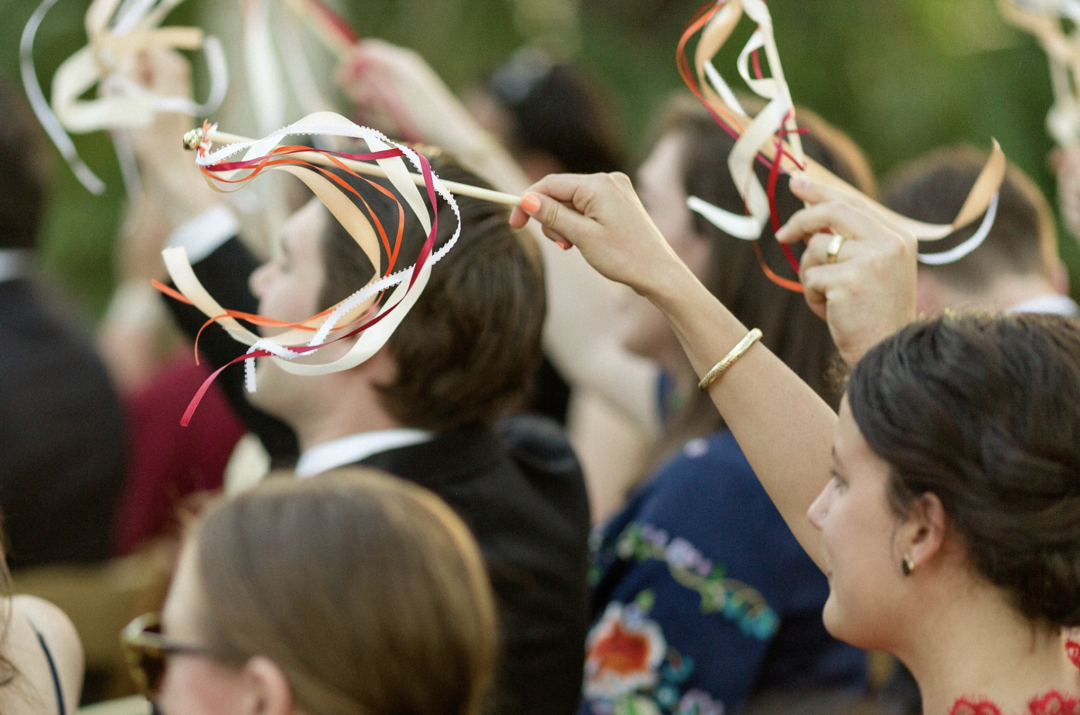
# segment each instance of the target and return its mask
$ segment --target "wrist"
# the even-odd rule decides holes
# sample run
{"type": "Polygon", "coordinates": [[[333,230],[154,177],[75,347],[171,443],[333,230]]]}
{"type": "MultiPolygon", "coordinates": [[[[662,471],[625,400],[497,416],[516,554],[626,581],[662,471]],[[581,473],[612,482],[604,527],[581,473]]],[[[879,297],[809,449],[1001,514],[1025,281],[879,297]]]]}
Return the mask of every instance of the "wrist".
{"type": "Polygon", "coordinates": [[[697,278],[681,260],[673,255],[667,260],[655,262],[640,284],[630,286],[637,292],[663,311],[667,312],[666,308],[674,306],[703,288],[697,278]]]}

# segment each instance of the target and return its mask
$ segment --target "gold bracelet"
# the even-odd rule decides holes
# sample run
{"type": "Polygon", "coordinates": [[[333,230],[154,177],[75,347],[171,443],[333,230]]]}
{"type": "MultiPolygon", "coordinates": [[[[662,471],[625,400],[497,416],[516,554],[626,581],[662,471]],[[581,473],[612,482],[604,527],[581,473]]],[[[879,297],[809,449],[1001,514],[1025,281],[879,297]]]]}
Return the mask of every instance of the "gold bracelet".
{"type": "Polygon", "coordinates": [[[760,329],[754,328],[720,361],[699,381],[698,388],[703,392],[707,392],[718,379],[723,376],[728,369],[756,342],[763,336],[760,329]]]}

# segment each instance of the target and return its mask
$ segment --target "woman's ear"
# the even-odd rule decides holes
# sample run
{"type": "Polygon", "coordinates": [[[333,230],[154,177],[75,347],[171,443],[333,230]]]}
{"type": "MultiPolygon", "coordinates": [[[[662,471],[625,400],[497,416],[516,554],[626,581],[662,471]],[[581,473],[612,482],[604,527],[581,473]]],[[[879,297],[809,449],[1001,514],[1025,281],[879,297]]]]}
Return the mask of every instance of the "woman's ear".
{"type": "Polygon", "coordinates": [[[254,656],[245,663],[242,670],[242,675],[249,689],[248,707],[247,712],[251,715],[290,715],[293,711],[292,693],[288,680],[281,668],[273,661],[263,656],[254,656]]]}
{"type": "Polygon", "coordinates": [[[946,511],[940,499],[932,493],[925,493],[914,500],[911,505],[907,521],[901,529],[901,555],[906,568],[913,572],[929,563],[943,548],[948,522],[946,511]]]}

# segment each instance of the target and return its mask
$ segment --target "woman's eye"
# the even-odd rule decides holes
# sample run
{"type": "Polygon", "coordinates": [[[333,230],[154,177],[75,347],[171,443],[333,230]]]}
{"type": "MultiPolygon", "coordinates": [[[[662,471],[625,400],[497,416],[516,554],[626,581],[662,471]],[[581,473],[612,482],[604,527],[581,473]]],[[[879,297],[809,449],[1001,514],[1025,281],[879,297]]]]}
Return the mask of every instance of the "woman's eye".
{"type": "Polygon", "coordinates": [[[836,488],[841,491],[846,491],[848,486],[848,482],[840,475],[839,475],[835,470],[832,474],[832,477],[836,485],[836,488]]]}

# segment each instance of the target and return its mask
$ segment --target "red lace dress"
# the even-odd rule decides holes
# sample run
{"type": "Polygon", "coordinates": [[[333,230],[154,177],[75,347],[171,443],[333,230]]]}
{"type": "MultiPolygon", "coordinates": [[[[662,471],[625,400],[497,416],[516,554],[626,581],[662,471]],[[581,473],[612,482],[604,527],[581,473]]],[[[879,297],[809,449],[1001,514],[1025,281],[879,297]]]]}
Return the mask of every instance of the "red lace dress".
{"type": "MultiPolygon", "coordinates": [[[[1040,697],[1033,698],[1028,704],[1028,715],[1080,715],[1080,698],[1066,695],[1058,691],[1052,691],[1040,697]]],[[[949,715],[1003,715],[1001,708],[995,703],[984,698],[969,698],[965,697],[957,700],[951,709],[949,715]]],[[[1069,638],[1064,645],[1070,661],[1080,670],[1080,642],[1069,638]]]]}
{"type": "MultiPolygon", "coordinates": [[[[1080,698],[1068,696],[1056,691],[1052,691],[1042,696],[1034,698],[1029,702],[1029,715],[1080,715],[1080,698]]],[[[1001,708],[992,701],[979,698],[964,698],[957,699],[948,715],[1003,715],[1001,708]]]]}

